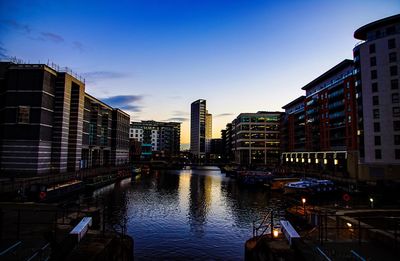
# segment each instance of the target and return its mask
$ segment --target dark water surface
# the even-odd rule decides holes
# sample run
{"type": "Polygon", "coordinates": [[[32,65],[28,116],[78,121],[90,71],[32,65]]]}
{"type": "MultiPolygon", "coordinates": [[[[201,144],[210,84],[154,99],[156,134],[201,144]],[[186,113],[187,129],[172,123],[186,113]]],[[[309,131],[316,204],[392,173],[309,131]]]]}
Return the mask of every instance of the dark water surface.
{"type": "Polygon", "coordinates": [[[104,197],[107,201],[109,226],[113,226],[117,229],[126,228],[126,233],[134,237],[134,260],[244,260],[244,242],[252,236],[252,221],[264,216],[270,208],[278,210],[283,209],[283,202],[276,196],[271,195],[265,188],[247,188],[238,186],[235,180],[228,178],[217,169],[210,168],[205,170],[155,171],[148,174],[144,174],[132,184],[129,179],[115,185],[95,191],[94,196],[104,197]]]}

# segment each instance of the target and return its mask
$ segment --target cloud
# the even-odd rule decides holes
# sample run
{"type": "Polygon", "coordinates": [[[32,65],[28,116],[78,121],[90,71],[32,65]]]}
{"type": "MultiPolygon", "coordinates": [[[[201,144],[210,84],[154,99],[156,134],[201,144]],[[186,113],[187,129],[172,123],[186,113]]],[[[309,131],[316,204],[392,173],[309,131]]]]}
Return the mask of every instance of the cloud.
{"type": "Polygon", "coordinates": [[[116,106],[127,105],[127,104],[140,101],[142,100],[144,96],[142,95],[120,95],[116,96],[113,96],[103,99],[102,100],[107,103],[116,106]]]}
{"type": "Polygon", "coordinates": [[[134,112],[141,112],[142,110],[142,106],[130,105],[125,105],[120,107],[118,107],[122,110],[124,110],[134,112]]]}
{"type": "Polygon", "coordinates": [[[81,53],[86,51],[86,49],[84,45],[80,42],[78,41],[74,41],[72,44],[72,48],[77,50],[81,52],[81,53]]]}
{"type": "Polygon", "coordinates": [[[50,41],[55,43],[59,43],[64,42],[64,38],[61,36],[57,34],[49,32],[41,32],[40,35],[41,35],[39,39],[46,41],[50,41]]]}
{"type": "Polygon", "coordinates": [[[213,115],[214,118],[223,117],[235,115],[232,113],[223,113],[221,114],[213,115]]]}
{"type": "Polygon", "coordinates": [[[116,107],[125,110],[133,112],[139,112],[141,111],[143,107],[135,104],[135,103],[139,102],[143,99],[144,95],[120,95],[116,96],[112,96],[107,98],[102,99],[105,103],[111,105],[112,107],[116,107]]]}
{"type": "Polygon", "coordinates": [[[12,29],[16,30],[25,34],[30,34],[30,33],[32,30],[30,26],[29,25],[20,23],[14,20],[0,20],[0,24],[2,24],[12,29]]]}
{"type": "Polygon", "coordinates": [[[89,72],[83,73],[83,76],[88,79],[94,81],[100,79],[110,79],[123,78],[128,76],[128,74],[118,72],[108,71],[91,71],[93,72],[89,72]]]}
{"type": "Polygon", "coordinates": [[[168,119],[165,121],[170,121],[183,122],[187,121],[190,119],[183,117],[173,117],[168,119]]]}
{"type": "Polygon", "coordinates": [[[185,111],[173,111],[172,114],[174,116],[182,116],[189,115],[189,113],[185,111]]]}

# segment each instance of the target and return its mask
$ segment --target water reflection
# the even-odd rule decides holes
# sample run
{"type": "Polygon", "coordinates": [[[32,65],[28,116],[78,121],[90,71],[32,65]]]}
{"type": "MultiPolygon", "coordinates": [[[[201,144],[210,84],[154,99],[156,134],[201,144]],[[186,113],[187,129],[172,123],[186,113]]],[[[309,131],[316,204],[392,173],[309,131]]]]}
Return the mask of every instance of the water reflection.
{"type": "Polygon", "coordinates": [[[252,232],[251,225],[253,220],[263,216],[271,208],[283,208],[282,202],[270,195],[266,189],[258,188],[243,188],[238,186],[234,180],[224,177],[219,171],[211,170],[181,170],[183,171],[157,172],[145,174],[133,184],[128,183],[116,184],[114,187],[95,192],[106,199],[109,210],[110,225],[126,223],[127,232],[135,238],[135,259],[139,260],[176,259],[195,259],[199,260],[212,259],[242,260],[244,256],[243,243],[248,239],[252,232]]]}

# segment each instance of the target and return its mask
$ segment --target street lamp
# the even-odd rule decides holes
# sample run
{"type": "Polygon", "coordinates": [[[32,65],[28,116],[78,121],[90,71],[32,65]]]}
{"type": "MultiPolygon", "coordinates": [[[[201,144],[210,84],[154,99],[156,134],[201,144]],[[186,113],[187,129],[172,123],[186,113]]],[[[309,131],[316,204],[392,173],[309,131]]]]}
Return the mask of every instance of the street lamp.
{"type": "Polygon", "coordinates": [[[306,214],[306,207],[305,209],[306,198],[303,197],[302,200],[303,205],[304,217],[306,214]]]}
{"type": "Polygon", "coordinates": [[[372,197],[368,200],[370,200],[371,208],[374,208],[374,199],[372,197]]]}
{"type": "Polygon", "coordinates": [[[279,233],[278,229],[273,229],[273,237],[276,238],[278,237],[279,233]]]}

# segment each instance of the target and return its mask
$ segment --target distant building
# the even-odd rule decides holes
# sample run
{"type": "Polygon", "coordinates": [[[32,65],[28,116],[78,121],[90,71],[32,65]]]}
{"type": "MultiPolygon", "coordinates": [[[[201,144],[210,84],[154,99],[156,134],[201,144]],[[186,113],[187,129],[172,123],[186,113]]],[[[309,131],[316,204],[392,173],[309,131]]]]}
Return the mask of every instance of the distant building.
{"type": "Polygon", "coordinates": [[[212,132],[212,114],[208,113],[208,111],[206,111],[206,120],[205,124],[206,128],[205,134],[206,148],[206,153],[210,153],[211,148],[212,132]]]}
{"type": "Polygon", "coordinates": [[[156,151],[161,157],[168,157],[175,156],[179,155],[180,149],[180,123],[172,122],[140,121],[142,122],[131,122],[130,129],[129,133],[130,139],[134,139],[141,143],[141,159],[151,158],[156,151]]]}
{"type": "Polygon", "coordinates": [[[234,161],[233,144],[232,127],[232,123],[228,123],[226,126],[226,129],[221,130],[221,135],[223,150],[222,157],[223,161],[229,163],[234,161]]]}
{"type": "Polygon", "coordinates": [[[400,74],[399,70],[400,64],[400,15],[396,15],[373,22],[362,27],[355,31],[354,37],[362,41],[353,49],[355,68],[356,87],[358,108],[358,113],[359,161],[359,178],[366,180],[391,179],[400,179],[400,99],[399,86],[400,74]]]}
{"type": "MultiPolygon", "coordinates": [[[[12,62],[0,62],[0,134],[1,138],[0,151],[0,168],[3,173],[28,173],[32,174],[72,172],[84,168],[114,164],[118,162],[127,161],[128,154],[120,155],[118,161],[112,158],[111,151],[113,150],[112,139],[112,113],[114,109],[85,93],[85,82],[66,69],[61,69],[54,65],[50,66],[43,64],[19,64],[12,62]]],[[[128,141],[128,136],[119,130],[117,124],[115,134],[119,136],[119,143],[115,143],[115,151],[120,150],[122,140],[128,141]]],[[[125,122],[130,119],[128,115],[120,111],[124,116],[125,122]]]]}
{"type": "Polygon", "coordinates": [[[190,150],[193,155],[198,158],[204,157],[206,152],[206,100],[201,99],[196,101],[191,104],[191,112],[190,141],[191,139],[190,146],[190,150]]]}
{"type": "Polygon", "coordinates": [[[235,158],[235,163],[243,165],[265,165],[271,167],[275,167],[279,164],[280,158],[280,130],[281,112],[268,112],[260,111],[256,113],[241,113],[232,123],[232,148],[235,158]]]}

